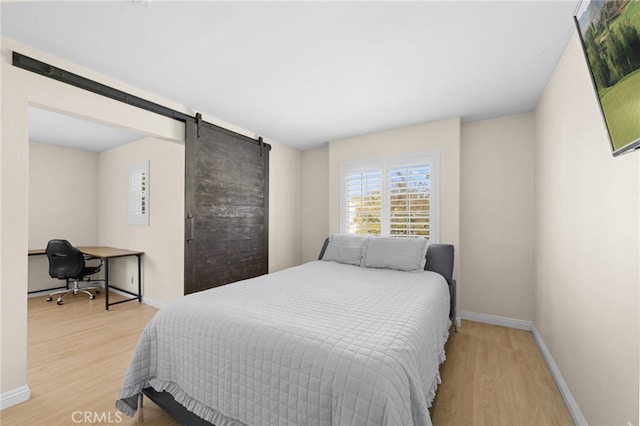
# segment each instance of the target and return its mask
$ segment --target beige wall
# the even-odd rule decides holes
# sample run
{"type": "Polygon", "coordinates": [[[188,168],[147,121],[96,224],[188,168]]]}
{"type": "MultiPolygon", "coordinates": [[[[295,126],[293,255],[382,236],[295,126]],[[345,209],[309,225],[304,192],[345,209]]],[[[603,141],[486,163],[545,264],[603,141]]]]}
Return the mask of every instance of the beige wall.
{"type": "Polygon", "coordinates": [[[455,274],[459,283],[458,313],[462,311],[528,322],[533,320],[533,166],[534,115],[530,113],[473,123],[462,124],[456,119],[385,131],[331,142],[329,148],[303,152],[303,211],[305,215],[303,234],[303,261],[313,260],[317,254],[322,240],[329,232],[339,232],[339,162],[434,149],[441,150],[441,222],[441,241],[453,243],[457,249],[455,274]],[[330,224],[324,217],[328,209],[330,224]]]}
{"type": "Polygon", "coordinates": [[[0,349],[0,391],[3,395],[11,391],[27,391],[26,363],[27,355],[26,308],[28,285],[28,259],[24,254],[28,251],[29,239],[29,176],[28,105],[47,108],[80,117],[95,117],[107,123],[116,123],[120,126],[165,139],[183,138],[184,126],[177,122],[153,115],[123,104],[31,73],[11,65],[11,52],[15,50],[103,82],[139,94],[159,103],[163,100],[44,53],[3,38],[1,54],[2,104],[1,117],[0,172],[0,318],[2,341],[0,349]]]}
{"type": "Polygon", "coordinates": [[[329,227],[329,164],[328,147],[302,152],[302,219],[303,223],[302,232],[302,261],[307,262],[317,259],[324,240],[330,234],[329,227]]]}
{"type": "MultiPolygon", "coordinates": [[[[73,245],[96,245],[98,241],[98,153],[35,143],[29,143],[29,234],[28,245],[29,249],[44,249],[50,239],[59,238],[68,239],[73,245]]],[[[29,264],[28,291],[34,291],[61,286],[59,281],[48,276],[48,261],[46,256],[32,256],[27,259],[29,264]]]]}
{"type": "MultiPolygon", "coordinates": [[[[144,251],[144,302],[160,307],[183,294],[183,266],[184,158],[184,145],[151,138],[147,138],[100,154],[40,144],[30,144],[30,195],[29,248],[43,248],[52,236],[63,236],[76,245],[102,245],[144,251]],[[127,181],[129,164],[151,159],[152,185],[150,226],[133,226],[127,224],[127,181]],[[52,186],[62,181],[67,183],[68,193],[52,186]],[[54,169],[58,175],[55,181],[50,178],[54,169]],[[80,200],[77,194],[84,194],[80,200]]],[[[272,142],[270,175],[271,187],[270,252],[269,271],[275,271],[299,264],[301,256],[301,241],[300,232],[301,152],[276,142],[272,142]]],[[[111,262],[111,284],[133,291],[137,290],[137,279],[130,283],[130,274],[138,275],[135,257],[111,262]]],[[[55,287],[60,284],[47,276],[48,261],[42,256],[31,256],[29,260],[29,291],[55,287]]]]}
{"type": "Polygon", "coordinates": [[[463,261],[460,252],[460,156],[461,147],[460,118],[454,118],[445,120],[383,131],[329,142],[328,148],[303,153],[303,158],[305,182],[303,188],[304,197],[303,210],[305,214],[303,236],[304,261],[316,259],[323,240],[328,234],[340,232],[340,164],[345,161],[349,161],[437,150],[440,156],[440,242],[454,244],[456,252],[456,260],[454,268],[454,277],[458,280],[459,294],[465,290],[459,267],[463,261]],[[328,221],[325,216],[328,211],[328,221]]]}
{"type": "MultiPolygon", "coordinates": [[[[147,138],[99,154],[94,152],[30,143],[29,162],[30,175],[29,206],[29,248],[44,248],[50,238],[66,238],[76,245],[103,245],[143,251],[143,293],[145,302],[160,307],[183,294],[183,225],[182,218],[184,210],[184,144],[147,138]],[[127,211],[128,193],[128,165],[142,160],[150,160],[152,182],[150,204],[152,218],[149,226],[128,225],[127,211]]],[[[111,261],[111,284],[137,292],[137,263],[135,258],[124,258],[111,261]],[[135,281],[130,283],[131,273],[135,281]]],[[[59,286],[59,282],[48,277],[48,262],[45,256],[31,256],[29,260],[29,277],[28,290],[33,291],[59,286]]]]}
{"type": "Polygon", "coordinates": [[[459,297],[459,312],[489,315],[529,322],[533,321],[533,185],[534,113],[529,113],[462,125],[461,136],[461,256],[464,260],[461,265],[461,274],[464,278],[464,288],[459,297]]]}
{"type": "Polygon", "coordinates": [[[340,162],[436,150],[440,151],[440,242],[454,244],[457,253],[454,275],[461,282],[459,275],[459,267],[461,260],[459,253],[460,229],[460,122],[459,117],[440,121],[395,129],[338,140],[329,142],[329,229],[333,234],[340,231],[340,199],[340,162]]]}
{"type": "Polygon", "coordinates": [[[574,36],[559,63],[536,110],[535,179],[535,258],[534,325],[544,340],[587,422],[594,425],[638,424],[639,374],[639,310],[640,264],[639,235],[640,218],[639,197],[640,151],[613,158],[578,38],[574,36]]]}
{"type": "Polygon", "coordinates": [[[55,238],[65,238],[77,245],[92,245],[98,242],[98,153],[35,143],[29,143],[29,249],[44,248],[49,240],[55,238]]]}
{"type": "MultiPolygon", "coordinates": [[[[121,127],[164,141],[183,141],[185,128],[182,123],[39,76],[11,65],[11,52],[14,50],[76,73],[188,114],[193,115],[193,111],[180,105],[16,42],[3,37],[0,75],[2,88],[0,168],[0,321],[2,340],[0,351],[0,397],[19,392],[19,399],[28,394],[26,371],[27,348],[26,327],[26,306],[28,286],[28,263],[26,253],[29,247],[29,154],[27,106],[32,105],[49,109],[82,118],[96,119],[104,123],[121,127]]],[[[271,155],[270,194],[271,218],[289,211],[292,217],[299,217],[301,208],[300,179],[301,154],[295,149],[267,140],[274,148],[271,155]]],[[[282,268],[299,263],[301,256],[300,224],[294,220],[286,223],[277,220],[270,224],[270,268],[282,268]]],[[[169,299],[179,293],[167,283],[172,279],[150,276],[146,279],[165,282],[153,297],[161,301],[169,299]]],[[[221,125],[252,137],[256,135],[202,114],[205,120],[221,125]]],[[[113,240],[125,244],[127,238],[120,228],[113,240]]],[[[171,265],[182,274],[182,255],[171,265]]],[[[138,236],[145,248],[155,236],[138,236]]],[[[106,241],[112,241],[106,229],[99,234],[106,241]]],[[[128,240],[131,247],[138,248],[138,241],[128,240]]],[[[152,271],[162,270],[165,266],[153,265],[152,271]]],[[[157,261],[146,255],[145,262],[157,261]]],[[[165,252],[158,261],[167,261],[165,252]]],[[[153,210],[150,217],[154,221],[153,210]]]]}
{"type": "Polygon", "coordinates": [[[272,272],[287,268],[301,263],[301,210],[302,170],[301,166],[302,156],[300,151],[274,141],[267,141],[273,146],[270,154],[269,177],[269,271],[272,272]]]}
{"type": "MultiPolygon", "coordinates": [[[[98,241],[100,245],[143,251],[143,302],[159,307],[184,294],[184,252],[183,248],[184,234],[183,222],[184,210],[184,144],[146,138],[102,153],[99,157],[99,201],[100,213],[98,241]],[[128,225],[128,165],[149,160],[149,226],[128,225]]],[[[135,257],[111,260],[110,280],[112,284],[124,289],[137,292],[137,262],[135,257]],[[131,284],[132,273],[135,278],[131,284]]]]}
{"type": "MultiPolygon", "coordinates": [[[[437,149],[441,151],[441,241],[456,244],[461,309],[525,320],[532,318],[589,424],[638,424],[639,369],[640,245],[640,155],[634,153],[613,159],[577,38],[572,39],[535,112],[533,159],[530,163],[532,122],[530,114],[462,125],[458,118],[333,141],[328,148],[301,153],[271,140],[270,197],[270,271],[315,258],[324,234],[339,231],[339,166],[341,161],[437,149]],[[533,220],[533,283],[529,274],[527,220],[533,220]],[[483,196],[475,190],[474,173],[498,186],[483,196]],[[505,222],[479,228],[477,221],[486,215],[503,214],[505,222]],[[486,264],[507,269],[504,275],[492,282],[486,264]],[[508,245],[512,251],[487,249],[499,242],[508,245]],[[526,192],[533,176],[534,202],[526,192]],[[505,211],[499,204],[508,202],[511,208],[505,211]]],[[[1,71],[2,91],[0,170],[0,323],[2,329],[0,393],[22,388],[26,383],[26,301],[28,266],[26,252],[30,245],[29,156],[27,106],[31,103],[79,116],[94,117],[165,140],[181,140],[185,129],[177,123],[10,66],[13,49],[185,112],[186,108],[3,38],[1,71]]],[[[158,300],[174,297],[169,277],[152,297],[158,300]]],[[[114,239],[125,244],[129,235],[117,223],[114,239]]],[[[110,242],[109,230],[101,228],[100,237],[110,242]]],[[[152,164],[152,198],[155,187],[154,160],[152,164]]],[[[139,235],[135,238],[144,241],[156,237],[139,235]]],[[[153,227],[155,206],[150,215],[153,227]]],[[[205,120],[223,124],[208,116],[205,120]]]]}

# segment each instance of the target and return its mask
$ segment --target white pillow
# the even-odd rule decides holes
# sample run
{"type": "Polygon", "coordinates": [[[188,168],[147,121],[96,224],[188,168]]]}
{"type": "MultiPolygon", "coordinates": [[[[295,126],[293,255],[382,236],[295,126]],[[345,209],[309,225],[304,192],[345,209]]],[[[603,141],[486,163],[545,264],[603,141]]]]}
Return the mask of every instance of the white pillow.
{"type": "Polygon", "coordinates": [[[368,241],[363,262],[363,267],[376,268],[385,268],[406,271],[415,271],[424,270],[428,245],[428,239],[420,238],[380,237],[371,237],[368,241]]]}
{"type": "Polygon", "coordinates": [[[322,259],[326,261],[335,261],[341,263],[361,266],[364,251],[368,239],[367,237],[344,234],[334,234],[330,236],[328,244],[322,259]]]}

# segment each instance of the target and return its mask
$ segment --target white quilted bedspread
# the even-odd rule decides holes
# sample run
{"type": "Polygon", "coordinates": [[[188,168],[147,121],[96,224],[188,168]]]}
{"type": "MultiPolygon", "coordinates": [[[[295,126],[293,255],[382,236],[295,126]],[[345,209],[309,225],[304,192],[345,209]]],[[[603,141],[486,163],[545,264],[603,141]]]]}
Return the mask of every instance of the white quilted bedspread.
{"type": "Polygon", "coordinates": [[[439,381],[439,364],[445,360],[444,347],[448,334],[449,293],[445,278],[431,272],[406,272],[365,268],[322,261],[315,261],[293,268],[186,296],[161,309],[144,330],[125,376],[116,407],[131,416],[136,413],[138,396],[144,387],[152,386],[158,391],[167,390],[179,402],[201,417],[219,426],[236,425],[431,425],[428,410],[439,381]]]}

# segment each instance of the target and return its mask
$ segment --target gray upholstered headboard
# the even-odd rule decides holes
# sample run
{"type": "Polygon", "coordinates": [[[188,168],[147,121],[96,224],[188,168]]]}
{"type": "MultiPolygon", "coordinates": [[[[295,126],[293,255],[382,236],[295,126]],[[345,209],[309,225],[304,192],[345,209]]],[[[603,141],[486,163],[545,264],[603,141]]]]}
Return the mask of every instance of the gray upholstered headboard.
{"type": "MultiPolygon", "coordinates": [[[[454,254],[454,246],[450,244],[445,244],[431,243],[428,247],[426,258],[425,270],[432,271],[438,273],[444,277],[449,285],[451,305],[450,308],[450,320],[455,323],[457,285],[453,278],[454,254]]],[[[318,260],[322,259],[330,239],[326,237],[319,255],[318,260]]]]}
{"type": "Polygon", "coordinates": [[[450,244],[443,244],[431,243],[428,247],[426,258],[425,270],[436,272],[442,275],[446,279],[449,284],[451,284],[453,280],[454,250],[454,246],[450,244]]]}
{"type": "MultiPolygon", "coordinates": [[[[454,246],[450,244],[441,244],[431,243],[428,247],[426,258],[425,270],[436,272],[440,274],[451,284],[453,280],[454,246]]],[[[320,261],[323,257],[326,249],[329,242],[329,238],[326,238],[324,242],[318,258],[320,261]]]]}
{"type": "Polygon", "coordinates": [[[456,319],[457,287],[457,282],[453,279],[454,253],[454,246],[450,244],[440,244],[432,243],[428,247],[426,258],[425,270],[436,272],[442,275],[447,281],[449,287],[450,297],[450,310],[449,317],[454,326],[454,328],[457,332],[456,319]]]}

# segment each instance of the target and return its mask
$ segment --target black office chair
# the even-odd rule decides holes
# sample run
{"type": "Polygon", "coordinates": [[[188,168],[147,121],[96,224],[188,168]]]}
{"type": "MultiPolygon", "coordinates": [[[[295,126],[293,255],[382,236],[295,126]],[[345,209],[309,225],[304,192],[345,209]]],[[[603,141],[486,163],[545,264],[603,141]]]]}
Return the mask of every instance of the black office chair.
{"type": "Polygon", "coordinates": [[[94,299],[95,295],[88,290],[94,290],[98,295],[101,291],[103,287],[91,286],[81,288],[78,283],[86,277],[99,272],[103,264],[102,259],[93,257],[87,257],[80,251],[72,246],[70,242],[66,240],[55,239],[48,242],[46,252],[49,262],[49,274],[51,277],[67,281],[67,289],[51,293],[46,300],[51,302],[54,295],[60,295],[57,300],[57,305],[62,305],[64,296],[73,293],[74,295],[80,292],[88,294],[90,299],[94,299]],[[97,266],[86,266],[85,260],[99,259],[101,263],[97,266]],[[73,287],[69,288],[68,284],[69,280],[73,280],[73,287]]]}

